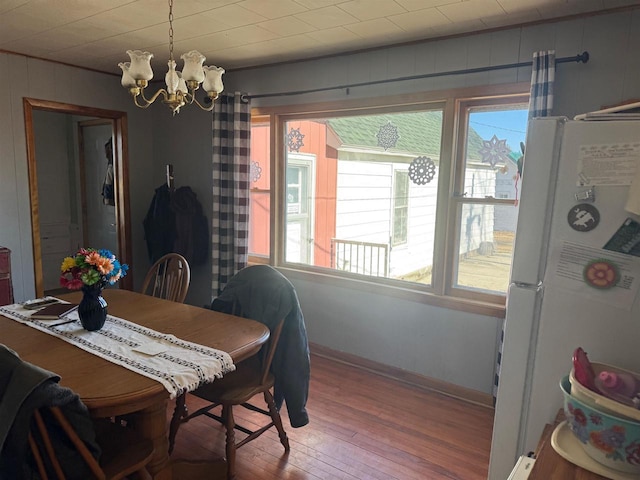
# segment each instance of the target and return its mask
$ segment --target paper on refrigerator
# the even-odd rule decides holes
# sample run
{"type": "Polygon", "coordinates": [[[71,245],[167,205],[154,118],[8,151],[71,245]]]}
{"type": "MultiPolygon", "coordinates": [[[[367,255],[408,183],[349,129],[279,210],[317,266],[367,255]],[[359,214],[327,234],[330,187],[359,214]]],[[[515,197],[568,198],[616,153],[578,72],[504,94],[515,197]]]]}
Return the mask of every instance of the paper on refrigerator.
{"type": "Polygon", "coordinates": [[[640,169],[636,169],[635,175],[634,175],[631,186],[630,186],[625,207],[625,210],[634,214],[640,215],[640,169]]]}
{"type": "Polygon", "coordinates": [[[553,246],[550,253],[548,266],[544,283],[553,287],[568,290],[596,301],[607,303],[626,310],[630,310],[633,304],[639,288],[640,272],[640,258],[611,251],[570,242],[564,241],[553,246]],[[612,288],[606,289],[594,288],[586,283],[584,277],[585,269],[593,260],[604,259],[616,265],[619,276],[618,282],[612,288]]]}
{"type": "Polygon", "coordinates": [[[630,185],[637,172],[637,164],[640,157],[640,142],[631,142],[627,143],[580,145],[578,164],[578,186],[594,186],[598,185],[621,186],[630,185]]]}

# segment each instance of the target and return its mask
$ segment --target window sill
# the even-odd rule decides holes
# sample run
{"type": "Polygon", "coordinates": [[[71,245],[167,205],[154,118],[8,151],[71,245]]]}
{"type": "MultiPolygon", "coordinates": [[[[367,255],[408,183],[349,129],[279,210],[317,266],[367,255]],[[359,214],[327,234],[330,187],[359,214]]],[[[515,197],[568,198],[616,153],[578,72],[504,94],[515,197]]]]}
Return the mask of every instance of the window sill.
{"type": "Polygon", "coordinates": [[[277,268],[286,276],[292,280],[298,279],[310,282],[327,285],[334,287],[363,291],[380,295],[384,295],[398,299],[416,302],[443,308],[499,318],[505,318],[505,305],[497,304],[457,297],[440,295],[401,287],[381,284],[365,280],[341,277],[315,271],[305,270],[295,268],[278,266],[277,268]]]}

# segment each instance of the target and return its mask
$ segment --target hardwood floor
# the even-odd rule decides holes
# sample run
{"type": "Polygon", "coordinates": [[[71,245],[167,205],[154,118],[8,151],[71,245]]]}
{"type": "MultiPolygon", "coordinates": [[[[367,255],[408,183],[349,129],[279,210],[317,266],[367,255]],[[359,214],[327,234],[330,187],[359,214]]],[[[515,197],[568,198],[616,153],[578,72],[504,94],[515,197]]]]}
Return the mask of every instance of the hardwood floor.
{"type": "MultiPolygon", "coordinates": [[[[237,480],[331,480],[335,479],[398,480],[483,480],[487,478],[493,418],[492,409],[424,390],[312,354],[312,373],[308,409],[311,423],[297,430],[290,427],[285,407],[282,412],[284,425],[291,445],[291,451],[287,456],[273,429],[239,449],[236,458],[237,480]]],[[[172,459],[199,460],[215,460],[224,454],[224,430],[220,424],[205,417],[199,417],[181,426],[172,459]]],[[[267,418],[237,407],[234,411],[237,423],[252,425],[267,418]]],[[[190,411],[195,411],[204,402],[189,395],[186,401],[190,411]]],[[[244,435],[237,431],[237,439],[244,435]]]]}

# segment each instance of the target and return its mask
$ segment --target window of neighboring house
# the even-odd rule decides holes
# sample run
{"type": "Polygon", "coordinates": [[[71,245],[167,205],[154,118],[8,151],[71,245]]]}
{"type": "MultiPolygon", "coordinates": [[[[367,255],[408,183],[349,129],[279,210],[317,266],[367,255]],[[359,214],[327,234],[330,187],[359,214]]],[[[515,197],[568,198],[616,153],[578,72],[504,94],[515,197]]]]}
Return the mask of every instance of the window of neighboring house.
{"type": "MultiPolygon", "coordinates": [[[[272,235],[277,239],[270,252],[272,264],[349,279],[366,280],[382,287],[401,287],[401,292],[427,293],[439,305],[493,305],[502,309],[508,283],[517,215],[518,171],[526,127],[528,96],[524,85],[517,85],[506,94],[473,95],[473,100],[431,97],[421,103],[376,99],[377,107],[333,105],[322,110],[322,115],[305,113],[304,106],[293,106],[289,114],[281,107],[272,115],[276,146],[269,151],[278,152],[273,161],[277,188],[271,197],[276,209],[272,223],[252,220],[251,245],[264,245],[259,236],[270,237],[269,225],[276,226],[272,235]]],[[[252,132],[252,150],[256,131],[270,126],[255,122],[252,132]]]]}
{"type": "Polygon", "coordinates": [[[250,217],[249,248],[250,262],[266,262],[270,254],[270,225],[271,219],[270,210],[270,173],[271,169],[270,162],[270,150],[271,144],[270,139],[271,129],[268,117],[252,117],[250,161],[250,217]]]}
{"type": "Polygon", "coordinates": [[[409,175],[407,170],[395,170],[394,175],[393,213],[392,228],[392,239],[391,246],[399,246],[407,243],[407,231],[409,204],[408,200],[409,182],[409,175]]]}

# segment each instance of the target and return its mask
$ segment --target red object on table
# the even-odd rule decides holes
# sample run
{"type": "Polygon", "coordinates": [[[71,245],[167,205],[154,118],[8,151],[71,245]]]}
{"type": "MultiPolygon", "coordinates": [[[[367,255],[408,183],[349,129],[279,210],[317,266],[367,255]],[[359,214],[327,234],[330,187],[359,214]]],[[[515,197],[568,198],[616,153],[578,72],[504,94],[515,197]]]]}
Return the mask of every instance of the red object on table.
{"type": "Polygon", "coordinates": [[[0,247],[0,306],[14,303],[11,277],[11,273],[10,250],[5,247],[0,247]]]}

